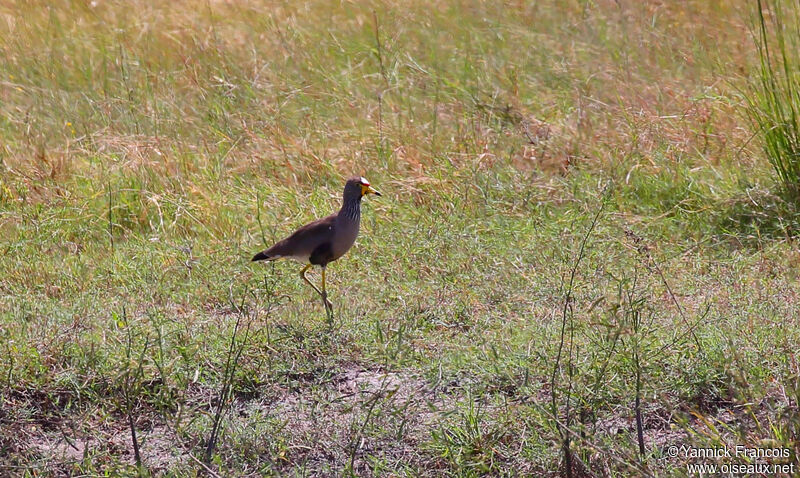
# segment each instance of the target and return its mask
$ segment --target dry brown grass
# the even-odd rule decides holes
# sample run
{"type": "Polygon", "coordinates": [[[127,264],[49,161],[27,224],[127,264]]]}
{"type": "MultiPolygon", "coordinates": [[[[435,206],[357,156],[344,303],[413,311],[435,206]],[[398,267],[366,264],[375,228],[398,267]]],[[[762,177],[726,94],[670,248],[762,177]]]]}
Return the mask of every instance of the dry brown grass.
{"type": "Polygon", "coordinates": [[[21,186],[38,190],[52,189],[32,184],[66,169],[85,175],[88,165],[110,164],[100,172],[154,170],[163,175],[192,177],[215,156],[230,174],[271,174],[283,181],[306,181],[312,171],[371,170],[378,127],[384,130],[387,165],[400,176],[425,176],[442,155],[459,167],[464,146],[470,153],[466,163],[490,164],[509,161],[525,169],[534,167],[562,174],[571,167],[605,170],[623,161],[628,167],[660,168],[664,163],[689,161],[696,168],[749,159],[734,153],[749,139],[729,94],[737,72],[745,70],[752,48],[741,9],[718,2],[604,2],[529,6],[512,4],[427,2],[277,5],[272,2],[184,2],[142,2],[127,8],[115,2],[73,2],[52,6],[26,2],[4,6],[3,51],[9,75],[0,91],[10,126],[6,133],[4,185],[12,192],[21,186]],[[377,10],[391,85],[375,69],[372,8],[377,10]],[[548,125],[547,146],[530,145],[524,130],[532,124],[548,125]],[[463,61],[484,76],[454,71],[463,61]],[[207,123],[215,102],[221,102],[220,118],[207,123]],[[382,124],[378,125],[378,93],[382,93],[382,124]],[[470,21],[459,25],[458,12],[470,21]]]}

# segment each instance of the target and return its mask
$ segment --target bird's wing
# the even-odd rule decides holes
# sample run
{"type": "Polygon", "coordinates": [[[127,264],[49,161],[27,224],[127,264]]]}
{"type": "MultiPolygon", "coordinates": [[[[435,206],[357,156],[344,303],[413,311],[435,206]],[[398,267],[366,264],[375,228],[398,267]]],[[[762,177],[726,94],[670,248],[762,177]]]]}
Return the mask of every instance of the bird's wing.
{"type": "Polygon", "coordinates": [[[287,257],[308,258],[316,248],[332,241],[334,234],[336,214],[334,214],[310,223],[301,227],[288,237],[280,241],[268,249],[257,254],[253,259],[254,261],[276,259],[282,257],[287,257]]]}

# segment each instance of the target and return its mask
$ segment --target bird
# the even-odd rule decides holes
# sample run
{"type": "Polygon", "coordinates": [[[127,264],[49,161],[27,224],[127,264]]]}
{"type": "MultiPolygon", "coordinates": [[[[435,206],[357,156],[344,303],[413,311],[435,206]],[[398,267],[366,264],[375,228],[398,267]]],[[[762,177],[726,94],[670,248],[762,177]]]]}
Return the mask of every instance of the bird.
{"type": "Polygon", "coordinates": [[[251,261],[272,261],[284,258],[292,259],[306,264],[300,271],[300,275],[305,282],[312,287],[321,298],[328,314],[329,320],[333,318],[332,303],[328,300],[326,288],[326,269],[328,264],[342,257],[353,246],[359,233],[361,212],[361,200],[371,194],[382,196],[364,177],[355,176],[347,179],[344,188],[341,208],[338,212],[300,227],[294,233],[270,247],[254,255],[251,261]],[[313,266],[321,266],[321,291],[307,278],[306,272],[313,266]]]}

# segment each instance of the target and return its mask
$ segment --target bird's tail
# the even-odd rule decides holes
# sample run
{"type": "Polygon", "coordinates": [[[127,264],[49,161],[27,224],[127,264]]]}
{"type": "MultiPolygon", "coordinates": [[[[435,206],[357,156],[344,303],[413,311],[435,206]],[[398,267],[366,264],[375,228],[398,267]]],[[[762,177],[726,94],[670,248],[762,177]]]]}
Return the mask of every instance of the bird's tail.
{"type": "Polygon", "coordinates": [[[277,259],[279,256],[274,255],[270,254],[268,250],[266,250],[256,254],[251,260],[252,261],[257,261],[266,260],[268,261],[277,259]]]}

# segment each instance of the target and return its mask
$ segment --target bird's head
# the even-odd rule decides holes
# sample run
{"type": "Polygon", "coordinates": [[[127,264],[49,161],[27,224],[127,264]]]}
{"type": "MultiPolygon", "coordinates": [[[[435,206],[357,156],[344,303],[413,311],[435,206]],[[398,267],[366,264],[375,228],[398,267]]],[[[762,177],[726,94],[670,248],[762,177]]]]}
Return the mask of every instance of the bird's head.
{"type": "Polygon", "coordinates": [[[381,194],[371,186],[369,182],[363,177],[353,177],[347,180],[344,193],[346,197],[354,197],[360,199],[367,195],[372,194],[379,196],[381,196],[381,194]]]}

